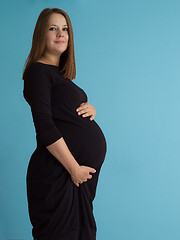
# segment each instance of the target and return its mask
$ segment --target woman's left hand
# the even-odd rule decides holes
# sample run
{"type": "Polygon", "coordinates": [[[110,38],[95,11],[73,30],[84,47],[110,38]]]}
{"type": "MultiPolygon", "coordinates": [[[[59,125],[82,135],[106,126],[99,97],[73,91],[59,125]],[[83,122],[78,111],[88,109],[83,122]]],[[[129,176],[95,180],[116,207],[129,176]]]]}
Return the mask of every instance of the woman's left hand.
{"type": "Polygon", "coordinates": [[[79,115],[83,114],[82,117],[86,117],[91,116],[90,119],[91,121],[95,118],[96,112],[95,108],[88,102],[84,102],[86,103],[81,103],[80,105],[76,110],[78,114],[79,115]]]}

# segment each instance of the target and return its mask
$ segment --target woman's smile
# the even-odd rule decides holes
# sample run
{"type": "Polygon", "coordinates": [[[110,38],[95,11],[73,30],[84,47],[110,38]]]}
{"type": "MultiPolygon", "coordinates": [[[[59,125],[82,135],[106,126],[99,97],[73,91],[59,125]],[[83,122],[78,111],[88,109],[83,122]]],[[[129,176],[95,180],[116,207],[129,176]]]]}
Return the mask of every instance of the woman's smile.
{"type": "Polygon", "coordinates": [[[55,43],[59,43],[60,44],[64,43],[64,41],[55,41],[55,43]]]}

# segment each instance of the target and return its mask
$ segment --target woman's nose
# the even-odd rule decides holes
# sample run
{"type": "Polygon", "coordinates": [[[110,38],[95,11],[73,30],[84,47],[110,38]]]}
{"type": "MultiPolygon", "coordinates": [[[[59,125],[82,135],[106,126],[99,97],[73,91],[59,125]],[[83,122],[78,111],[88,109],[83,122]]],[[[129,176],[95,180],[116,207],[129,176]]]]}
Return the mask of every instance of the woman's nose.
{"type": "Polygon", "coordinates": [[[59,30],[57,34],[57,36],[62,36],[63,35],[63,31],[61,30],[59,30]]]}

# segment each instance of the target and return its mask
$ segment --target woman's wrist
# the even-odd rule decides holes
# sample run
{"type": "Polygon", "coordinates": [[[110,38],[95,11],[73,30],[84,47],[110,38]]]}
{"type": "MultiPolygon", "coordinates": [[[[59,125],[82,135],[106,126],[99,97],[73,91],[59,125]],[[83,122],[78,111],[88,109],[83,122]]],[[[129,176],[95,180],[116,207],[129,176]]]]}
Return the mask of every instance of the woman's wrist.
{"type": "Polygon", "coordinates": [[[80,166],[76,160],[74,158],[75,162],[74,160],[73,162],[69,167],[67,170],[69,173],[69,174],[73,176],[78,170],[79,170],[80,166]]]}

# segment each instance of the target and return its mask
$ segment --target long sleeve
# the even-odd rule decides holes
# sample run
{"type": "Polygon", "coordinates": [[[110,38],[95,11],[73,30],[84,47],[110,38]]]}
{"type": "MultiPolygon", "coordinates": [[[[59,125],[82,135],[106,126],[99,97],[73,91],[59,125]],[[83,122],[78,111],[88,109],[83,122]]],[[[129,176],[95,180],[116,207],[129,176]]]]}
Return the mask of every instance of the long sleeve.
{"type": "Polygon", "coordinates": [[[42,69],[35,66],[28,69],[27,70],[24,79],[24,86],[23,95],[25,99],[28,103],[30,105],[34,124],[36,132],[36,136],[37,142],[41,144],[42,145],[47,146],[53,143],[62,137],[62,135],[58,128],[56,126],[53,120],[51,106],[52,81],[51,76],[48,72],[43,69],[42,69]]]}

